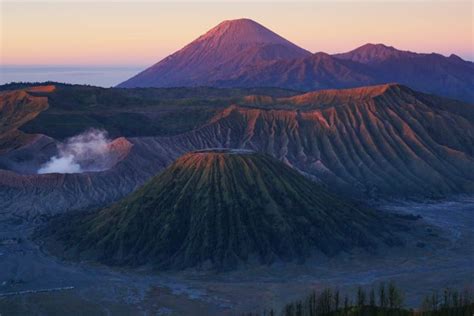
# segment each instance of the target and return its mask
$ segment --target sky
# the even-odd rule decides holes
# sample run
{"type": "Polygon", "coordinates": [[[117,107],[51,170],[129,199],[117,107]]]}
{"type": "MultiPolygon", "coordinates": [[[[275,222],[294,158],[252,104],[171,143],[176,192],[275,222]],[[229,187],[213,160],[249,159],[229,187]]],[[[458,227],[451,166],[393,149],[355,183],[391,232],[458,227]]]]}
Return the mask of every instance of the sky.
{"type": "Polygon", "coordinates": [[[190,0],[169,2],[148,0],[144,1],[47,1],[0,0],[0,66],[55,65],[118,66],[149,66],[184,46],[223,20],[246,17],[251,18],[298,45],[312,52],[323,51],[329,53],[345,52],[367,43],[383,43],[400,49],[418,52],[437,52],[445,55],[456,54],[465,59],[474,60],[473,34],[474,22],[474,1],[415,0],[383,1],[374,0],[364,1],[260,1],[217,1],[203,2],[190,0]]]}

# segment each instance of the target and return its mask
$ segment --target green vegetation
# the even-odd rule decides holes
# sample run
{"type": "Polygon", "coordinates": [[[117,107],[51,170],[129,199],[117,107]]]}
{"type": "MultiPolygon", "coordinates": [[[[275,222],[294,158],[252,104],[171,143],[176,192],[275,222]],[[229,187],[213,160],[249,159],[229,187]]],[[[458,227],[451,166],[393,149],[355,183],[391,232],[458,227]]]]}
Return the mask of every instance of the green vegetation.
{"type": "MultiPolygon", "coordinates": [[[[296,95],[297,91],[273,88],[265,88],[231,89],[204,87],[188,88],[139,88],[135,89],[103,88],[84,85],[71,85],[48,82],[41,85],[54,85],[56,89],[52,92],[28,92],[32,95],[47,96],[49,108],[34,119],[22,126],[21,130],[28,133],[37,133],[44,134],[57,139],[67,138],[80,133],[89,128],[99,128],[107,130],[112,137],[124,136],[129,137],[174,135],[188,131],[203,125],[220,109],[241,100],[244,96],[256,94],[268,95],[276,97],[283,97],[296,95]]],[[[15,83],[1,86],[0,91],[20,89],[40,85],[40,83],[15,83]]]]}
{"type": "Polygon", "coordinates": [[[359,286],[353,294],[343,294],[337,289],[326,288],[319,292],[313,292],[304,299],[296,301],[286,304],[282,311],[278,313],[271,309],[262,313],[253,313],[245,314],[248,316],[271,316],[275,315],[292,316],[471,316],[474,312],[474,297],[472,291],[468,289],[461,291],[454,289],[447,288],[443,290],[441,294],[434,292],[430,295],[426,296],[419,309],[407,309],[404,305],[404,295],[400,289],[396,287],[392,281],[387,284],[381,283],[376,288],[372,288],[367,291],[363,288],[359,286]]]}
{"type": "Polygon", "coordinates": [[[85,215],[81,214],[57,219],[43,234],[60,242],[64,247],[63,251],[75,258],[93,259],[107,264],[132,266],[150,264],[159,268],[176,269],[198,266],[226,269],[232,268],[241,263],[253,262],[267,264],[275,261],[302,260],[314,254],[331,255],[357,247],[373,251],[380,245],[402,245],[393,230],[400,228],[400,220],[371,210],[355,206],[351,203],[335,196],[286,165],[269,156],[250,152],[222,150],[187,153],[145,185],[123,200],[107,208],[85,215]]]}

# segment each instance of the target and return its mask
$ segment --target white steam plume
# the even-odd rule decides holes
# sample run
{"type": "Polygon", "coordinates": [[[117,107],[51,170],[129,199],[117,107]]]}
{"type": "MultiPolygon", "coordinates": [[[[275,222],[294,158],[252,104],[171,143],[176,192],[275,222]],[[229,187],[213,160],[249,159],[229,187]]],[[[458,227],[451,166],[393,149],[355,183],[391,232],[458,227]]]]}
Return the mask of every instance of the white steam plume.
{"type": "Polygon", "coordinates": [[[107,132],[103,130],[90,129],[82,133],[68,139],[64,142],[58,145],[58,155],[51,157],[51,159],[40,167],[37,174],[52,173],[78,173],[90,171],[99,171],[107,169],[110,164],[111,160],[109,153],[111,140],[107,137],[107,132]]]}

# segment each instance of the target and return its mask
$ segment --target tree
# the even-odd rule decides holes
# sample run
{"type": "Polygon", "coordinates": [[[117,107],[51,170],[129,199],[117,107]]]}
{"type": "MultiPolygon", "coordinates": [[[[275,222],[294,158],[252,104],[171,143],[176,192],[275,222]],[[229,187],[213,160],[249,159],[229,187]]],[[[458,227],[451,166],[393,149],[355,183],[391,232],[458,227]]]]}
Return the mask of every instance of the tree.
{"type": "Polygon", "coordinates": [[[340,294],[338,289],[337,288],[334,292],[334,310],[337,311],[339,310],[340,298],[340,294]]]}
{"type": "Polygon", "coordinates": [[[451,295],[451,290],[449,288],[445,288],[443,291],[443,308],[448,308],[452,305],[450,303],[451,295]]]}
{"type": "Polygon", "coordinates": [[[401,294],[399,290],[398,290],[393,282],[390,282],[388,286],[388,300],[389,306],[391,309],[396,308],[398,308],[397,309],[402,307],[403,299],[401,294]]]}
{"type": "Polygon", "coordinates": [[[294,314],[294,304],[287,304],[285,307],[284,311],[284,315],[287,316],[293,316],[294,314]]]}
{"type": "Polygon", "coordinates": [[[439,299],[438,292],[436,291],[432,293],[431,300],[431,310],[433,311],[437,311],[439,306],[439,299]]]}
{"type": "Polygon", "coordinates": [[[426,312],[430,311],[432,306],[431,303],[431,297],[429,296],[425,296],[425,298],[423,300],[421,310],[425,312],[426,312]]]}
{"type": "Polygon", "coordinates": [[[453,290],[452,293],[452,303],[454,308],[456,308],[460,306],[460,301],[459,292],[457,290],[453,290]]]}
{"type": "Polygon", "coordinates": [[[379,286],[378,292],[379,300],[379,306],[383,308],[385,308],[387,305],[387,296],[385,290],[385,285],[382,281],[379,286]]]}
{"type": "Polygon", "coordinates": [[[373,307],[374,306],[376,305],[375,298],[375,291],[373,287],[372,287],[370,291],[369,298],[369,305],[373,307]]]}
{"type": "Polygon", "coordinates": [[[471,304],[473,302],[472,299],[472,292],[467,288],[466,287],[463,291],[462,296],[463,297],[459,300],[463,303],[460,303],[464,306],[471,304]]]}
{"type": "Polygon", "coordinates": [[[330,313],[332,309],[332,290],[328,288],[324,290],[323,290],[319,296],[318,301],[318,311],[323,314],[330,313]]]}
{"type": "Polygon", "coordinates": [[[344,310],[347,310],[349,307],[349,298],[347,294],[345,294],[344,299],[344,310]]]}
{"type": "Polygon", "coordinates": [[[303,316],[303,308],[301,300],[300,302],[299,300],[296,304],[296,309],[295,316],[303,316]]]}
{"type": "Polygon", "coordinates": [[[361,307],[365,305],[366,295],[364,290],[360,285],[357,289],[357,304],[360,308],[361,307]]]}

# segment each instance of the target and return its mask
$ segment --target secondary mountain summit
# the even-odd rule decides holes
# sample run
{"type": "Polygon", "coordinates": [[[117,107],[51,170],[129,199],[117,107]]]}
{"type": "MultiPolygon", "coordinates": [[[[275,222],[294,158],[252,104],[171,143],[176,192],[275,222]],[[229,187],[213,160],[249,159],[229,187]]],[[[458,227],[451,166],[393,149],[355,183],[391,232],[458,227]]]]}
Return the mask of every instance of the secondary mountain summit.
{"type": "Polygon", "coordinates": [[[122,88],[145,87],[212,86],[217,87],[272,87],[287,88],[305,91],[338,88],[347,88],[394,82],[404,84],[423,92],[433,93],[474,103],[474,63],[466,61],[455,55],[447,57],[435,53],[423,54],[400,50],[381,44],[367,44],[347,53],[331,55],[320,52],[313,54],[297,46],[254,21],[247,19],[224,21],[180,50],[117,86],[122,88]]]}

